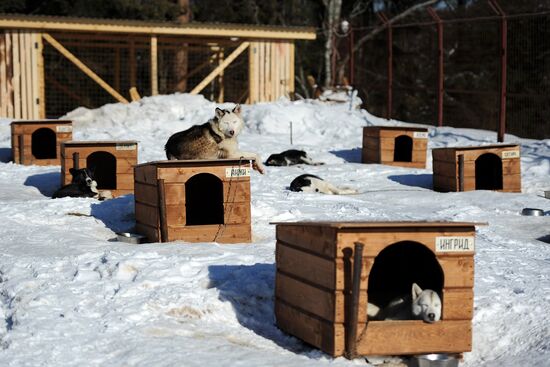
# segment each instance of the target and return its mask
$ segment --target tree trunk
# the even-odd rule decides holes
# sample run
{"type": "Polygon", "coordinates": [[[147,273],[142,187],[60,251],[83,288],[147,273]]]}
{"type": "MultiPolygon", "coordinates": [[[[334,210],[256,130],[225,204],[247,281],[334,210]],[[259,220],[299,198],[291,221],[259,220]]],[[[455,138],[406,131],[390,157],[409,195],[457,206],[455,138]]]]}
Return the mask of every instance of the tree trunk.
{"type": "MultiPolygon", "coordinates": [[[[186,78],[188,67],[188,56],[187,43],[182,43],[176,53],[174,61],[173,69],[175,83],[172,88],[172,92],[185,92],[187,85],[187,76],[186,78]]],[[[177,18],[178,22],[182,24],[189,23],[191,15],[190,10],[189,4],[189,0],[177,0],[179,6],[181,10],[181,15],[177,18]]]]}
{"type": "Polygon", "coordinates": [[[324,23],[326,27],[324,31],[326,39],[325,44],[324,60],[325,76],[324,87],[330,87],[333,78],[332,71],[332,56],[334,49],[334,33],[339,25],[342,4],[342,0],[323,0],[323,3],[326,9],[326,18],[324,23]]]}

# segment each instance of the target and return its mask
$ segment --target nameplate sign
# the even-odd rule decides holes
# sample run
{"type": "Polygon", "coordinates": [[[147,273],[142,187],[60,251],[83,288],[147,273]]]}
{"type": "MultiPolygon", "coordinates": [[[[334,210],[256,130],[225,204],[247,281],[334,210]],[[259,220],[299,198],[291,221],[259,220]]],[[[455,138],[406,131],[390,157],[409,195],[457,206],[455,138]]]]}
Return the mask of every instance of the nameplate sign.
{"type": "Polygon", "coordinates": [[[413,138],[427,139],[428,137],[428,132],[414,132],[413,134],[413,138]]]}
{"type": "Polygon", "coordinates": [[[519,150],[513,150],[509,151],[502,151],[502,159],[520,158],[520,154],[519,150]]]}
{"type": "Polygon", "coordinates": [[[226,168],[225,172],[225,176],[228,177],[249,177],[250,175],[250,168],[248,167],[233,167],[231,168],[226,168]]]}
{"type": "Polygon", "coordinates": [[[128,144],[118,143],[116,145],[116,150],[136,150],[137,146],[137,144],[133,143],[128,144]]]}
{"type": "Polygon", "coordinates": [[[72,125],[58,125],[60,126],[56,126],[56,132],[61,133],[65,133],[72,132],[72,125]]]}
{"type": "Polygon", "coordinates": [[[473,236],[450,236],[448,237],[436,237],[435,244],[435,251],[439,253],[452,252],[470,252],[474,251],[475,245],[475,240],[473,236]]]}

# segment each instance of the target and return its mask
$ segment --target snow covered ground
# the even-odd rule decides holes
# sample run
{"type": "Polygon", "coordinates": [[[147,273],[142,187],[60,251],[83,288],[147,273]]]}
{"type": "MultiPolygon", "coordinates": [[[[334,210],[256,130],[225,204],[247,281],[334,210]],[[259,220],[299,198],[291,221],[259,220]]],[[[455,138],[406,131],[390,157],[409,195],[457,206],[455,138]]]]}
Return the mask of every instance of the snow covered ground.
{"type": "MultiPolygon", "coordinates": [[[[378,124],[400,125],[404,123],[379,119],[362,110],[350,110],[349,104],[325,104],[316,101],[282,101],[243,107],[247,126],[240,139],[241,149],[259,152],[263,158],[290,148],[305,149],[314,160],[327,162],[324,166],[267,167],[266,175],[251,174],[253,243],[232,245],[175,243],[132,245],[114,241],[115,232],[133,228],[133,195],[102,202],[91,199],[49,199],[59,182],[59,167],[20,166],[10,163],[10,121],[0,118],[0,364],[4,366],[191,366],[220,365],[243,366],[273,366],[366,365],[365,360],[334,359],[275,328],[273,311],[275,234],[271,221],[322,220],[443,220],[489,222],[489,226],[477,228],[473,351],[466,354],[463,366],[549,366],[550,354],[550,245],[538,240],[550,234],[550,200],[543,198],[543,190],[550,190],[550,140],[529,140],[507,135],[506,142],[521,144],[523,193],[474,192],[442,193],[432,192],[431,153],[426,169],[408,169],[388,166],[360,164],[362,126],[378,124]],[[355,187],[362,193],[350,196],[331,196],[290,192],[287,188],[294,177],[305,172],[320,176],[336,184],[355,187]],[[522,207],[543,208],[545,217],[520,216],[522,207]],[[292,122],[293,146],[289,141],[292,122]]],[[[94,110],[78,109],[65,116],[74,120],[73,140],[130,139],[139,140],[139,162],[164,159],[163,145],[171,134],[212,117],[216,105],[199,96],[173,95],[147,98],[127,105],[113,104],[94,110]]],[[[429,127],[429,148],[495,143],[496,133],[486,131],[429,127]]]]}

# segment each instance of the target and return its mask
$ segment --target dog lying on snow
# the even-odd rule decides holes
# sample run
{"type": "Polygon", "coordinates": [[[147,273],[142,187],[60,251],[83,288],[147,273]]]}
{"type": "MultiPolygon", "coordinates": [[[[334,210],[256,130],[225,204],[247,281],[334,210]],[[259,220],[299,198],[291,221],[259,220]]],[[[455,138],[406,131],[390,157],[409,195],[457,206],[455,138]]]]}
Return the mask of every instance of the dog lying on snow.
{"type": "Polygon", "coordinates": [[[441,317],[442,302],[436,291],[429,289],[422,290],[416,283],[412,283],[411,296],[405,296],[397,298],[391,301],[385,308],[381,309],[372,303],[368,303],[367,312],[369,319],[376,320],[422,320],[428,323],[433,323],[439,321],[441,317]]]}
{"type": "Polygon", "coordinates": [[[239,151],[237,137],[244,127],[244,122],[241,116],[241,108],[238,104],[233,110],[224,110],[216,108],[215,113],[215,117],[202,125],[195,125],[186,130],[174,134],[170,136],[165,146],[167,159],[172,160],[211,159],[238,159],[242,157],[250,157],[254,158],[253,168],[263,174],[264,172],[264,167],[258,154],[249,152],[239,151]]]}
{"type": "Polygon", "coordinates": [[[293,180],[290,185],[290,190],[297,192],[303,191],[304,192],[318,192],[326,194],[355,194],[358,192],[353,189],[345,187],[339,188],[317,176],[309,174],[302,174],[293,180]]]}
{"type": "Polygon", "coordinates": [[[271,166],[287,166],[300,164],[319,165],[325,164],[321,162],[313,162],[311,158],[308,157],[306,152],[301,150],[297,150],[291,149],[292,150],[287,150],[277,154],[273,154],[269,156],[264,165],[271,166]]]}
{"type": "Polygon", "coordinates": [[[70,172],[72,176],[71,183],[62,187],[53,193],[52,198],[75,197],[90,197],[99,198],[99,193],[97,189],[97,182],[93,178],[91,171],[87,168],[79,169],[70,168],[70,172]]]}

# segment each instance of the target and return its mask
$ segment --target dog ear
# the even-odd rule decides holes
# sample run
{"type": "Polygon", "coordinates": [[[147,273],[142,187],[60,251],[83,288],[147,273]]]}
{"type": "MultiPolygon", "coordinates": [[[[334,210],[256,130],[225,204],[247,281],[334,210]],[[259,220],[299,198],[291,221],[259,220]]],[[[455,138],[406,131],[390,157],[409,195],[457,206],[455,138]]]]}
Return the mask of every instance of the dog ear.
{"type": "Polygon", "coordinates": [[[74,168],[70,168],[69,171],[72,176],[74,176],[76,172],[76,169],[74,168]]]}
{"type": "Polygon", "coordinates": [[[238,115],[241,115],[241,108],[240,104],[237,104],[232,111],[234,113],[238,115]]]}
{"type": "Polygon", "coordinates": [[[216,108],[215,110],[215,114],[217,119],[220,119],[224,116],[225,112],[225,111],[219,108],[216,108]]]}
{"type": "Polygon", "coordinates": [[[413,301],[417,299],[420,295],[422,293],[422,289],[415,283],[413,283],[412,286],[412,299],[413,301]]]}

